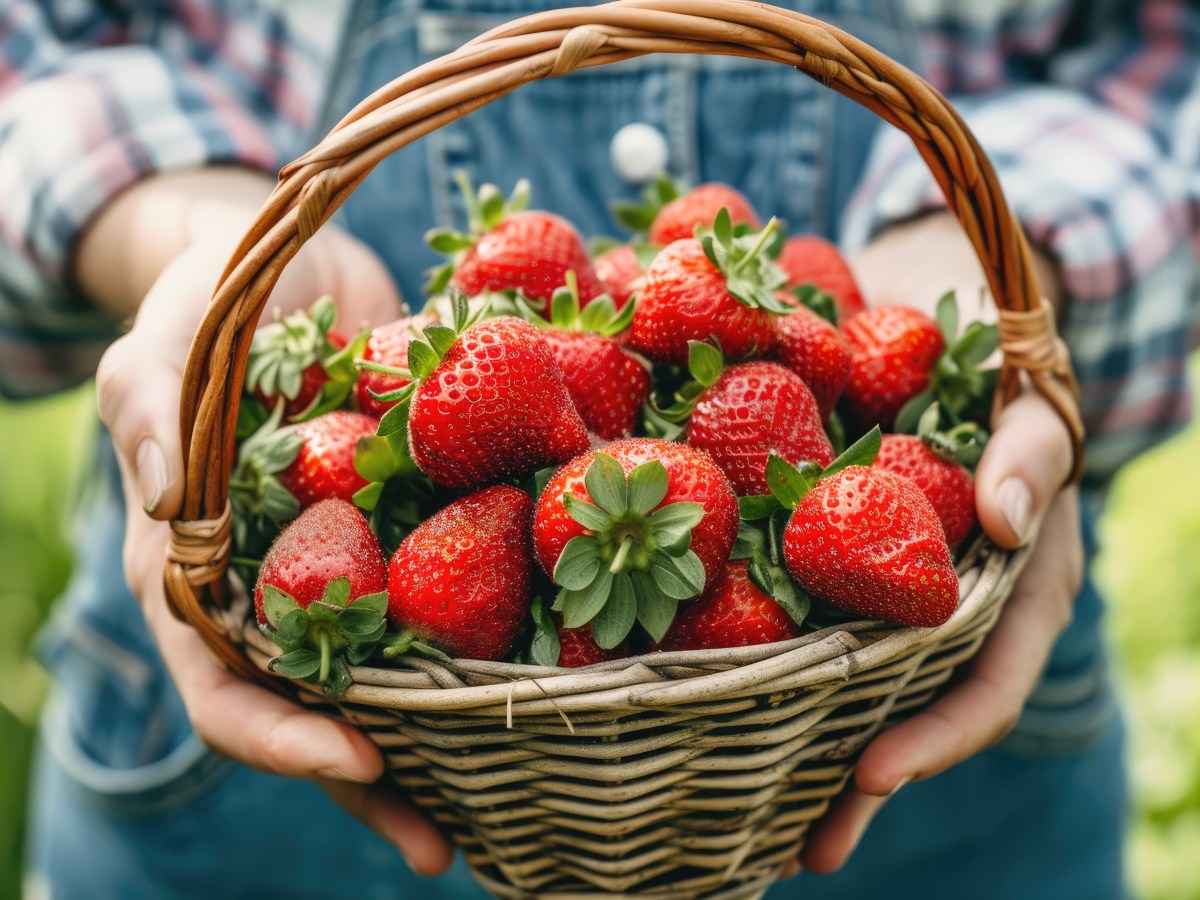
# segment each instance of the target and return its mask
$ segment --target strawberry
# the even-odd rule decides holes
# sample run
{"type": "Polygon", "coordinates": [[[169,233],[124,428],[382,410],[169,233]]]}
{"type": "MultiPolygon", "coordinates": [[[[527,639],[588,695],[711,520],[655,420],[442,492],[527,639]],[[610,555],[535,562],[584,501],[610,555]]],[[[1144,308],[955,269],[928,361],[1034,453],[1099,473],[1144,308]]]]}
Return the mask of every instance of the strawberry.
{"type": "Polygon", "coordinates": [[[843,329],[852,351],[851,373],[844,395],[848,410],[859,428],[867,428],[876,423],[889,430],[897,415],[907,402],[925,390],[930,383],[930,373],[946,345],[936,321],[915,309],[899,306],[887,306],[869,309],[844,324],[843,329]]]}
{"type": "Polygon", "coordinates": [[[355,450],[360,438],[376,434],[379,421],[365,414],[342,410],[335,410],[295,427],[302,441],[294,461],[276,476],[282,485],[290,491],[303,508],[325,499],[335,498],[350,501],[359,490],[368,484],[355,468],[355,450]]]}
{"type": "Polygon", "coordinates": [[[553,604],[569,629],[590,623],[599,647],[612,648],[625,639],[637,619],[658,640],[668,627],[678,602],[696,596],[721,573],[736,536],[738,519],[737,500],[725,476],[706,454],[688,446],[660,440],[635,438],[617,442],[572,460],[553,475],[539,497],[534,520],[534,548],[541,566],[562,588],[553,604]]]}
{"type": "Polygon", "coordinates": [[[271,661],[271,668],[281,674],[318,683],[336,697],[351,683],[347,666],[364,662],[384,633],[386,564],[381,549],[364,516],[353,504],[332,498],[312,505],[279,534],[262,561],[254,591],[255,609],[261,630],[287,652],[271,661]]]}
{"type": "Polygon", "coordinates": [[[610,649],[601,648],[596,642],[590,627],[566,628],[559,614],[554,614],[560,646],[560,652],[556,665],[567,668],[575,668],[623,658],[630,655],[628,644],[624,641],[610,649]]]}
{"type": "Polygon", "coordinates": [[[727,566],[721,578],[700,597],[683,608],[656,649],[666,651],[701,650],[764,644],[788,640],[799,636],[800,628],[775,600],[754,583],[749,574],[749,561],[733,560],[727,566]]]}
{"type": "Polygon", "coordinates": [[[958,606],[958,583],[942,526],[931,503],[913,482],[878,467],[849,466],[819,480],[798,504],[783,534],[784,557],[789,572],[804,589],[841,609],[858,615],[887,619],[907,625],[931,627],[944,623],[958,606]]]}
{"type": "MultiPolygon", "coordinates": [[[[417,337],[425,326],[436,322],[435,317],[423,313],[415,316],[405,317],[371,330],[362,354],[362,360],[370,363],[403,369],[408,367],[408,347],[412,340],[417,337]]],[[[398,401],[379,401],[372,394],[384,394],[401,389],[412,380],[396,375],[364,369],[359,376],[356,388],[356,398],[359,411],[379,419],[398,401]]]]}
{"type": "Polygon", "coordinates": [[[865,303],[852,271],[835,245],[823,238],[813,235],[790,237],[785,243],[776,261],[778,266],[787,274],[787,287],[792,288],[808,285],[832,297],[836,305],[838,323],[844,323],[865,310],[865,303]]]}
{"type": "Polygon", "coordinates": [[[471,297],[486,292],[517,291],[536,304],[547,305],[554,291],[566,282],[566,272],[573,271],[578,281],[580,295],[584,304],[603,293],[604,287],[594,270],[583,239],[571,224],[559,216],[547,212],[524,209],[528,199],[528,185],[520,182],[507,204],[493,185],[484,185],[477,195],[465,177],[459,180],[468,206],[469,234],[442,230],[432,231],[426,238],[435,250],[456,255],[454,261],[436,272],[429,291],[436,294],[449,283],[471,297]]]}
{"type": "Polygon", "coordinates": [[[974,529],[978,522],[975,504],[974,484],[971,474],[962,464],[935,451],[926,440],[914,435],[883,435],[881,448],[873,465],[911,480],[931,503],[942,525],[946,540],[951,549],[957,548],[974,529]]]}
{"type": "Polygon", "coordinates": [[[608,441],[630,436],[638,424],[651,387],[650,375],[645,364],[622,348],[615,339],[598,334],[547,329],[542,333],[562,371],[564,383],[577,410],[588,430],[608,441]]]}
{"type": "Polygon", "coordinates": [[[823,428],[817,402],[802,378],[781,364],[765,361],[753,361],[732,366],[725,370],[717,381],[697,398],[687,430],[687,444],[706,450],[728,478],[739,495],[766,493],[766,461],[773,452],[795,466],[808,460],[824,467],[834,459],[834,450],[823,428]]]}
{"type": "Polygon", "coordinates": [[[621,244],[594,258],[593,264],[595,272],[618,310],[623,308],[636,291],[640,289],[645,277],[645,272],[638,258],[637,251],[631,244],[621,244]]]}
{"type": "MultiPolygon", "coordinates": [[[[412,394],[408,420],[408,436],[412,459],[424,474],[443,487],[473,489],[510,478],[526,476],[541,468],[566,462],[589,448],[587,429],[572,402],[552,350],[533,324],[506,315],[477,323],[456,336],[412,394]]],[[[410,361],[418,345],[425,356],[437,353],[427,344],[414,342],[409,348],[410,361]]]]}
{"type": "Polygon", "coordinates": [[[722,208],[727,209],[733,225],[744,224],[756,230],[761,227],[757,214],[745,196],[730,186],[719,183],[706,183],[694,188],[668,203],[659,210],[648,231],[647,238],[650,243],[665,246],[677,240],[692,238],[697,226],[711,226],[722,208]]]}
{"type": "Polygon", "coordinates": [[[828,419],[849,378],[852,366],[852,354],[849,344],[840,332],[827,321],[801,305],[795,311],[774,319],[776,342],[775,356],[786,366],[801,377],[811,390],[816,400],[822,421],[828,419]]]}
{"type": "Polygon", "coordinates": [[[529,539],[533,503],[528,494],[512,486],[496,486],[479,491],[453,502],[420,524],[401,544],[388,564],[388,619],[419,638],[442,648],[455,657],[499,661],[511,651],[529,615],[533,560],[529,539]]]}
{"type": "Polygon", "coordinates": [[[275,321],[260,328],[253,336],[244,387],[270,412],[280,401],[284,402],[284,417],[289,420],[312,416],[337,407],[344,401],[353,386],[355,374],[348,355],[338,353],[347,346],[347,338],[332,329],[337,318],[332,298],[322,296],[310,309],[284,317],[277,312],[275,321]]]}
{"type": "Polygon", "coordinates": [[[776,226],[773,220],[763,231],[734,238],[728,212],[722,212],[711,230],[701,231],[701,238],[676,241],[658,254],[650,266],[633,316],[629,346],[656,362],[684,365],[688,356],[688,341],[716,341],[726,357],[740,358],[769,353],[775,337],[769,312],[787,313],[791,308],[774,297],[784,278],[764,252],[776,226]]]}

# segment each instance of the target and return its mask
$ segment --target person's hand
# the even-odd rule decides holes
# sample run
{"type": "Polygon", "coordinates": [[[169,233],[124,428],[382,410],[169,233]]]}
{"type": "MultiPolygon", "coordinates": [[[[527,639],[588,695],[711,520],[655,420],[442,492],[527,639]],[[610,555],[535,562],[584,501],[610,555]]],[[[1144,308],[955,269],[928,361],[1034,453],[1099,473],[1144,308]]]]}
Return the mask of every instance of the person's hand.
{"type": "MultiPolygon", "coordinates": [[[[307,710],[224,670],[193,630],[175,619],[166,607],[162,582],[170,519],[180,513],[183,481],[178,416],[182,371],[190,342],[240,229],[207,239],[199,236],[161,268],[140,305],[132,329],[106,352],[96,376],[100,415],[112,435],[123,474],[127,511],[124,569],[198,735],[215,752],[262,771],[316,781],[347,810],[394,844],[418,873],[435,874],[447,869],[453,850],[438,830],[376,782],[384,772],[382,755],[366,736],[347,724],[307,710]]],[[[385,268],[368,248],[328,225],[313,238],[285,270],[266,307],[287,312],[307,307],[322,294],[331,293],[338,305],[340,324],[350,332],[363,323],[384,323],[400,315],[400,299],[385,268]]],[[[108,283],[116,298],[111,307],[128,302],[108,283]]]]}
{"type": "MultiPolygon", "coordinates": [[[[1037,683],[1054,643],[1071,619],[1073,602],[1081,584],[1083,559],[1075,490],[1060,491],[1071,469],[1071,444],[1065,427],[1045,401],[1031,391],[1020,397],[1000,415],[976,472],[977,509],[984,531],[1000,546],[1011,549],[1037,540],[1031,556],[996,625],[960,683],[931,706],[877,736],[861,754],[852,783],[809,835],[798,862],[786,875],[801,868],[816,873],[834,872],[847,862],[874,815],[892,794],[909,782],[934,776],[1000,741],[1016,723],[1024,703],[1037,683]]],[[[904,303],[931,311],[936,298],[949,288],[958,288],[960,301],[977,295],[983,280],[978,263],[956,223],[946,215],[931,216],[886,233],[854,261],[864,292],[875,304],[904,303]]],[[[1054,300],[1059,290],[1051,264],[1044,258],[1039,260],[1043,290],[1054,300]]]]}

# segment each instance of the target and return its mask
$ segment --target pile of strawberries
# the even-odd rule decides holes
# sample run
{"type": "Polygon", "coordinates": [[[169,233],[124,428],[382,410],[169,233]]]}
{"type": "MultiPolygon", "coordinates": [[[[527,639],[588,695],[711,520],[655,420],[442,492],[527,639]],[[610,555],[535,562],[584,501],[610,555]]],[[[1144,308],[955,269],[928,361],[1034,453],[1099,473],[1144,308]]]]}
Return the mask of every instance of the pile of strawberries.
{"type": "Polygon", "coordinates": [[[788,640],[844,617],[933,627],[949,619],[959,600],[952,555],[977,528],[971,466],[980,453],[995,372],[978,368],[996,349],[995,329],[975,322],[960,330],[953,296],[941,299],[936,320],[907,307],[866,307],[849,268],[831,244],[813,236],[786,237],[775,219],[763,226],[747,200],[729,186],[708,184],[683,193],[664,180],[648,190],[643,204],[618,209],[636,234],[629,242],[591,252],[572,225],[556,215],[527,209],[524,184],[506,199],[493,186],[466,190],[469,230],[431,232],[428,241],[450,261],[432,273],[425,310],[350,337],[339,333],[330,299],[261,328],[252,348],[240,418],[238,463],[231,479],[238,567],[253,589],[259,625],[282,649],[272,668],[339,694],[351,681],[349,667],[408,654],[577,666],[648,652],[710,649],[788,640]]]}

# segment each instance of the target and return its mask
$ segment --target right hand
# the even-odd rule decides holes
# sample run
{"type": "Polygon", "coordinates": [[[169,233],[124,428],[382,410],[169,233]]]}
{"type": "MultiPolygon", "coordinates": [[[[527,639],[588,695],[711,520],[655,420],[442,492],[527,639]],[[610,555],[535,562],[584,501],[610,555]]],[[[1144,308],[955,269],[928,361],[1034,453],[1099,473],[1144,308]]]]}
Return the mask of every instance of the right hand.
{"type": "MultiPolygon", "coordinates": [[[[175,619],[166,606],[162,579],[169,533],[168,520],[180,515],[183,490],[183,465],[178,422],[182,374],[190,342],[232,249],[230,240],[193,242],[164,267],[141,303],[132,329],[105,353],[97,373],[98,408],[115,444],[122,471],[127,510],[124,555],[126,577],[141,606],[198,736],[215,752],[260,771],[317,781],[340,805],[396,846],[417,873],[431,876],[446,870],[453,858],[453,849],[435,826],[377,783],[385,771],[381,752],[364,734],[347,724],[303,708],[224,670],[193,629],[175,619]]],[[[363,323],[382,324],[401,315],[401,299],[380,260],[364,245],[328,224],[307,244],[284,271],[266,307],[287,312],[308,307],[318,296],[331,293],[339,307],[339,321],[348,333],[363,323]]]]}

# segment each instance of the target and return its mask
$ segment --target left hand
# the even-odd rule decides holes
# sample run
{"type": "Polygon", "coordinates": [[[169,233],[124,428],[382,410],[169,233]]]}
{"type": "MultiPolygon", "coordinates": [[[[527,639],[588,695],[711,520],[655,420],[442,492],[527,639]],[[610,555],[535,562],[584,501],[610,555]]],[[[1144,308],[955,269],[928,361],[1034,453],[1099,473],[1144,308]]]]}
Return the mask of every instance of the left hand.
{"type": "MultiPolygon", "coordinates": [[[[799,863],[784,874],[792,874],[800,867],[815,873],[835,872],[848,860],[875,814],[892,794],[911,781],[932,777],[998,742],[1012,729],[1040,676],[1054,643],[1071,619],[1073,602],[1082,582],[1083,558],[1075,489],[1061,490],[1071,468],[1071,447],[1066,428],[1046,401],[1031,391],[1015,400],[999,417],[976,472],[977,511],[984,530],[999,546],[1011,549],[1036,540],[1032,554],[997,623],[962,680],[953,690],[913,717],[881,733],[867,747],[858,761],[853,781],[808,836],[799,863]]],[[[905,303],[931,312],[936,299],[950,287],[958,289],[960,299],[975,296],[984,281],[977,260],[956,222],[947,214],[932,215],[888,231],[853,261],[865,294],[877,303],[905,303]]],[[[1053,265],[1044,256],[1038,260],[1043,289],[1053,301],[1059,292],[1053,265]]]]}

